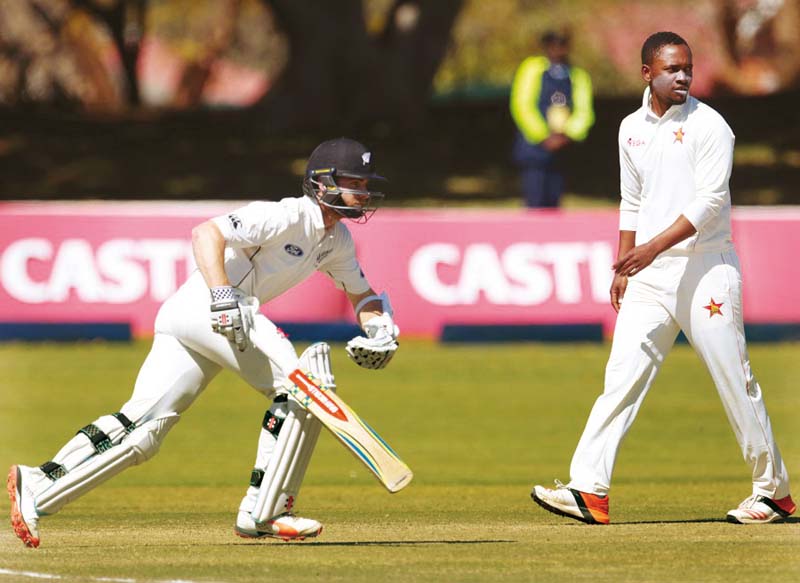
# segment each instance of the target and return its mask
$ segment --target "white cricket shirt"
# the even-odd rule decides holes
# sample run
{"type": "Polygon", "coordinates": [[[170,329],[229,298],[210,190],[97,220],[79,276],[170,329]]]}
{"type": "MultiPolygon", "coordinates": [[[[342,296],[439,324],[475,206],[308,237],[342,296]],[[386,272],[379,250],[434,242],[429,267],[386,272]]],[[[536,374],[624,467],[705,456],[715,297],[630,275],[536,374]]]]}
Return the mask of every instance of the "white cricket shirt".
{"type": "MultiPolygon", "coordinates": [[[[212,219],[220,230],[226,242],[225,269],[231,284],[265,303],[302,282],[315,271],[326,273],[339,289],[356,294],[367,292],[370,287],[356,259],[354,242],[346,226],[338,222],[326,232],[321,210],[316,202],[305,196],[297,198],[285,198],[277,202],[257,201],[224,215],[212,219]]],[[[188,284],[198,285],[190,280],[197,277],[205,289],[205,284],[199,271],[192,275],[188,284]]]]}
{"type": "Polygon", "coordinates": [[[705,104],[690,96],[684,104],[674,105],[659,119],[650,108],[650,87],[644,93],[642,107],[622,120],[619,132],[619,149],[621,184],[620,230],[636,231],[636,245],[645,243],[669,227],[682,213],[698,231],[695,235],[675,245],[671,250],[682,252],[712,252],[732,248],[730,220],[731,206],[729,183],[733,157],[734,134],[721,115],[705,104]]]}

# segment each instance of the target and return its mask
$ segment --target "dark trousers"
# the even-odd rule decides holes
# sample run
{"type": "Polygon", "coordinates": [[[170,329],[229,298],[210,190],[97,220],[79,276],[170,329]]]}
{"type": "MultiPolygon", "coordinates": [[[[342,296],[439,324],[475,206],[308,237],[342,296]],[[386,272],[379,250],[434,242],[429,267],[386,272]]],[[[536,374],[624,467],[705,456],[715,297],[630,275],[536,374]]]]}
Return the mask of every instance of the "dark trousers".
{"type": "Polygon", "coordinates": [[[564,180],[557,155],[537,145],[527,142],[522,135],[518,134],[515,141],[512,154],[513,160],[520,170],[521,184],[526,206],[533,208],[551,208],[559,206],[564,186],[564,180]]]}

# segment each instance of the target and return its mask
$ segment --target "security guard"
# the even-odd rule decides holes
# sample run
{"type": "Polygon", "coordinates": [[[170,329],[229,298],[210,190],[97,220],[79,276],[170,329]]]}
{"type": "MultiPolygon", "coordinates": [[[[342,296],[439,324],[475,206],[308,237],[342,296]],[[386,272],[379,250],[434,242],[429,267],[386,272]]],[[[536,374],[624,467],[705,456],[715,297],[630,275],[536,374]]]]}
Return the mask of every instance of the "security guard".
{"type": "Polygon", "coordinates": [[[570,37],[566,32],[547,31],[541,40],[546,56],[532,56],[525,59],[516,72],[511,91],[510,110],[518,129],[513,149],[513,162],[520,167],[524,195],[527,207],[558,207],[563,189],[564,179],[558,167],[559,152],[572,143],[584,141],[595,120],[591,80],[586,71],[569,63],[570,37]]]}

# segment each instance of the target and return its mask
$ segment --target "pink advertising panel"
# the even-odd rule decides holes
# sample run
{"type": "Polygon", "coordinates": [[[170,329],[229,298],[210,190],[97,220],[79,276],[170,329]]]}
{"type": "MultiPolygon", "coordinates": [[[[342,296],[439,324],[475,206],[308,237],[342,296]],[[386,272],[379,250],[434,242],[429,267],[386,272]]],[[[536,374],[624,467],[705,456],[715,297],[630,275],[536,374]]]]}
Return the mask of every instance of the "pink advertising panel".
{"type": "MultiPolygon", "coordinates": [[[[437,336],[444,324],[602,323],[607,332],[612,331],[615,315],[607,301],[617,237],[617,215],[612,211],[381,210],[367,225],[350,225],[362,265],[376,291],[389,290],[398,323],[406,336],[437,336]]],[[[175,290],[194,267],[190,241],[191,228],[203,220],[237,207],[237,203],[8,203],[0,204],[0,322],[130,322],[135,336],[149,335],[159,304],[175,290]]],[[[800,322],[800,305],[793,300],[800,283],[800,266],[793,254],[800,246],[800,209],[735,209],[734,232],[745,275],[745,316],[748,323],[800,322]]],[[[324,276],[316,275],[302,285],[264,307],[264,312],[277,322],[353,321],[348,302],[324,276]]]]}

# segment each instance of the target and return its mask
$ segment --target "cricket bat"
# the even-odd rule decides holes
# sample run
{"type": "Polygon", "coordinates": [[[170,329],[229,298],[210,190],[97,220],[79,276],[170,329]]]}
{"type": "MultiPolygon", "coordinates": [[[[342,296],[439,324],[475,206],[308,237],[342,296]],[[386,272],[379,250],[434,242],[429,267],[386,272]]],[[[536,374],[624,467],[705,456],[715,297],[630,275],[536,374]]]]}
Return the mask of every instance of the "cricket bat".
{"type": "Polygon", "coordinates": [[[274,343],[270,342],[269,330],[262,329],[259,325],[260,319],[255,317],[247,333],[253,345],[271,359],[277,366],[281,367],[280,359],[284,361],[284,370],[291,370],[287,376],[290,382],[286,387],[291,397],[320,421],[358,460],[362,462],[387,490],[392,493],[398,492],[410,483],[413,477],[413,473],[386,441],[343,401],[336,393],[321,386],[310,376],[299,369],[286,366],[289,360],[276,352],[274,343]]]}

